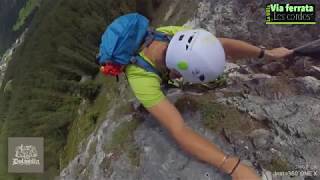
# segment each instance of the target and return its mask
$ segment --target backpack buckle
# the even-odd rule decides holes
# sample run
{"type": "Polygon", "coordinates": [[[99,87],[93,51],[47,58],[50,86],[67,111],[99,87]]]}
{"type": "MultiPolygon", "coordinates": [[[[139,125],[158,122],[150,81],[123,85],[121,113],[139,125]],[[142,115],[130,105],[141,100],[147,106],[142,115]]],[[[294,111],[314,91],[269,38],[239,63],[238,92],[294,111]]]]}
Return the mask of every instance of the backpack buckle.
{"type": "Polygon", "coordinates": [[[133,55],[130,60],[130,61],[132,64],[136,64],[137,62],[137,60],[133,55]]]}
{"type": "Polygon", "coordinates": [[[143,44],[143,47],[147,47],[153,42],[154,38],[154,31],[149,28],[143,44]]]}

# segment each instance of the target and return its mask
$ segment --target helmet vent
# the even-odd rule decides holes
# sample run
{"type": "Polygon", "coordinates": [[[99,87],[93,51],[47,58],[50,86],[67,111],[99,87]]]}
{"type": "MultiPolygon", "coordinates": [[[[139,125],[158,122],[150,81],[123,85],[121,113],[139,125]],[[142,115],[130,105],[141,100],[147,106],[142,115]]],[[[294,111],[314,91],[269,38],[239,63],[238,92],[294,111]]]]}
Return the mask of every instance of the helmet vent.
{"type": "Polygon", "coordinates": [[[185,35],[181,35],[179,38],[179,41],[183,40],[184,36],[185,35]]]}
{"type": "Polygon", "coordinates": [[[205,75],[203,73],[200,77],[199,75],[199,80],[203,82],[205,79],[205,75]]]}
{"type": "Polygon", "coordinates": [[[194,36],[191,36],[190,38],[189,36],[188,43],[191,43],[194,36]]]}

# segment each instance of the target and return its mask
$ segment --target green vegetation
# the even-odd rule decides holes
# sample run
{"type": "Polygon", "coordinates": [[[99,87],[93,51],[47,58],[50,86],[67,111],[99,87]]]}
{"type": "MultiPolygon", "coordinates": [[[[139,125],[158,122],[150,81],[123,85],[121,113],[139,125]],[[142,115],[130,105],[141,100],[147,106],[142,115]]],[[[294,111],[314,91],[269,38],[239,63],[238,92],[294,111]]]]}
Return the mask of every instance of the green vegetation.
{"type": "Polygon", "coordinates": [[[132,134],[139,124],[139,121],[134,119],[133,120],[126,122],[124,122],[117,127],[114,131],[112,135],[111,142],[107,145],[105,150],[107,151],[120,152],[127,148],[126,147],[129,141],[133,140],[132,138],[132,134]]]}
{"type": "Polygon", "coordinates": [[[187,83],[181,84],[183,83],[177,82],[176,81],[175,86],[179,87],[183,90],[188,90],[200,92],[208,92],[209,90],[213,90],[218,88],[222,88],[226,86],[227,84],[227,78],[225,74],[224,74],[220,76],[215,80],[211,82],[199,84],[193,84],[187,83]]]}
{"type": "Polygon", "coordinates": [[[214,81],[210,83],[212,87],[213,86],[217,88],[220,87],[218,88],[225,87],[227,84],[227,74],[223,74],[221,75],[214,81]]]}
{"type": "Polygon", "coordinates": [[[198,110],[199,106],[199,104],[196,99],[192,98],[189,97],[191,96],[184,96],[180,98],[175,102],[175,107],[181,112],[192,112],[192,113],[198,110]]]}
{"type": "Polygon", "coordinates": [[[109,108],[110,103],[113,103],[115,99],[117,90],[115,81],[109,77],[107,78],[100,74],[99,74],[95,80],[96,83],[101,84],[100,92],[93,102],[88,101],[84,103],[80,106],[81,113],[77,119],[70,125],[70,129],[68,131],[67,141],[63,151],[61,155],[61,165],[60,169],[63,169],[68,163],[70,161],[78,154],[78,147],[81,141],[83,141],[95,128],[99,126],[104,119],[109,108]]]}
{"type": "Polygon", "coordinates": [[[129,144],[128,148],[127,152],[128,150],[128,156],[132,165],[138,167],[140,164],[140,147],[139,149],[138,145],[132,143],[130,144],[129,144]]]}
{"type": "Polygon", "coordinates": [[[42,0],[28,0],[26,3],[25,7],[24,7],[19,11],[19,15],[18,19],[12,29],[14,30],[12,31],[17,31],[24,25],[26,20],[33,12],[36,8],[40,6],[40,1],[42,0]]]}
{"type": "MultiPolygon", "coordinates": [[[[36,179],[53,178],[76,154],[79,143],[99,125],[105,115],[110,103],[117,96],[113,93],[117,91],[114,79],[107,79],[101,76],[96,76],[99,69],[95,62],[95,56],[97,52],[101,33],[105,30],[106,24],[119,15],[126,13],[135,8],[135,2],[127,0],[123,1],[99,0],[58,0],[54,1],[48,0],[42,0],[41,5],[35,14],[24,43],[18,48],[9,64],[5,79],[1,88],[0,101],[0,179],[36,179]],[[45,138],[45,174],[7,174],[7,138],[16,136],[39,136],[45,138]],[[10,87],[10,93],[4,93],[4,87],[10,79],[10,87]]],[[[39,1],[31,1],[34,3],[39,1]]]]}
{"type": "Polygon", "coordinates": [[[290,170],[289,165],[287,161],[282,159],[278,157],[273,159],[272,159],[270,163],[263,163],[262,161],[262,163],[265,167],[268,170],[272,172],[279,171],[277,172],[281,171],[283,172],[288,171],[290,170]]]}
{"type": "Polygon", "coordinates": [[[4,87],[4,93],[11,93],[12,89],[12,80],[9,80],[4,87]]]}
{"type": "Polygon", "coordinates": [[[207,101],[203,100],[201,103],[200,107],[203,118],[203,122],[205,126],[206,127],[216,132],[220,132],[223,128],[233,132],[237,131],[241,131],[244,134],[250,133],[251,131],[260,127],[263,127],[263,125],[251,119],[250,116],[243,113],[239,112],[236,108],[217,103],[213,101],[207,101]]]}
{"type": "Polygon", "coordinates": [[[132,164],[132,165],[137,166],[139,165],[139,155],[140,155],[139,151],[139,147],[134,144],[133,133],[139,125],[142,122],[138,119],[134,117],[131,121],[127,121],[120,124],[114,131],[112,135],[111,142],[106,145],[105,148],[105,152],[110,152],[114,153],[114,156],[117,157],[123,152],[127,152],[129,157],[132,164]]]}
{"type": "Polygon", "coordinates": [[[203,121],[204,126],[209,129],[215,132],[220,132],[223,128],[232,131],[240,131],[245,134],[249,133],[253,130],[259,128],[264,128],[263,124],[253,120],[247,115],[238,111],[236,108],[221,104],[214,101],[215,98],[213,94],[209,93],[204,94],[206,95],[198,96],[184,96],[180,98],[176,101],[175,106],[182,112],[195,112],[199,110],[201,114],[203,121]]]}
{"type": "Polygon", "coordinates": [[[125,103],[121,103],[120,106],[121,107],[118,107],[115,111],[113,119],[117,120],[117,118],[118,120],[121,116],[126,115],[130,113],[133,112],[133,109],[131,104],[126,102],[125,103]]]}

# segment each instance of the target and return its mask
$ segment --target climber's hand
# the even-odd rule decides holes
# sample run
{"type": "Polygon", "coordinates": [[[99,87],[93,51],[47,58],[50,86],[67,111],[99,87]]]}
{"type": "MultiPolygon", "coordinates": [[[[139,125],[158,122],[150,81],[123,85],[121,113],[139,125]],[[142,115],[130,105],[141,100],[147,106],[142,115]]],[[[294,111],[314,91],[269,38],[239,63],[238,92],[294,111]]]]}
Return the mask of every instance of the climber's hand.
{"type": "Polygon", "coordinates": [[[240,163],[238,167],[236,169],[232,175],[232,179],[235,180],[261,180],[261,179],[257,174],[255,171],[255,170],[248,166],[242,163],[240,163]]]}
{"type": "Polygon", "coordinates": [[[275,48],[270,50],[266,50],[265,53],[266,58],[270,60],[276,60],[285,58],[292,54],[293,54],[294,51],[283,47],[279,47],[281,48],[275,48]]]}

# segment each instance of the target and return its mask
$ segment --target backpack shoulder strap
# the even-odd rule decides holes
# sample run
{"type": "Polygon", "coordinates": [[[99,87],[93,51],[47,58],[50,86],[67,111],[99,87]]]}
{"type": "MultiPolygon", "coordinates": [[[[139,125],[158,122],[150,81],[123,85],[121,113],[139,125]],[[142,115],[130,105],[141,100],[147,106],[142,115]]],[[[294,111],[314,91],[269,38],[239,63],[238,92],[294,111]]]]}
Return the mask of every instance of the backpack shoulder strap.
{"type": "MultiPolygon", "coordinates": [[[[142,45],[140,49],[143,49],[144,47],[148,47],[152,42],[154,40],[166,42],[170,42],[170,41],[172,38],[172,36],[156,31],[150,27],[149,28],[145,37],[144,43],[142,45]]],[[[162,77],[162,74],[147,61],[142,57],[139,55],[135,55],[137,56],[132,56],[130,60],[131,64],[135,64],[149,72],[151,72],[155,73],[160,77],[162,77]]]]}
{"type": "Polygon", "coordinates": [[[149,28],[148,30],[148,34],[149,33],[154,36],[154,40],[169,42],[171,41],[172,37],[171,35],[157,31],[151,28],[149,28]]]}
{"type": "Polygon", "coordinates": [[[146,71],[155,73],[160,77],[161,77],[161,73],[155,68],[147,61],[142,58],[142,57],[138,55],[136,56],[132,56],[131,61],[130,59],[131,64],[134,64],[146,70],[146,71]]]}
{"type": "Polygon", "coordinates": [[[172,36],[155,30],[153,28],[149,27],[148,30],[147,34],[145,38],[145,40],[143,44],[143,47],[148,47],[152,42],[154,40],[166,42],[170,42],[170,41],[172,38],[172,36]]]}

